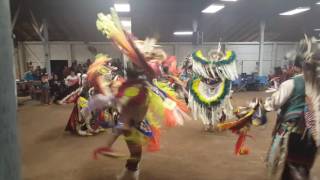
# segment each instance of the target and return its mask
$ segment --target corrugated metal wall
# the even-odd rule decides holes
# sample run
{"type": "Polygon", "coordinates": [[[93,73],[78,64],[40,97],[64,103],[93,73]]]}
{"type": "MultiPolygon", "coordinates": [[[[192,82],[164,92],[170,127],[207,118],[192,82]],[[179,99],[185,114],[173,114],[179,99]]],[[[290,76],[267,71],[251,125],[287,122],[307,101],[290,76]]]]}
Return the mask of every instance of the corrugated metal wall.
{"type": "MultiPolygon", "coordinates": [[[[111,43],[102,43],[64,42],[50,42],[50,51],[52,60],[70,60],[76,60],[81,63],[86,61],[89,58],[93,58],[94,55],[89,51],[88,46],[94,46],[98,52],[106,53],[115,58],[120,58],[121,54],[111,43]]],[[[239,73],[251,73],[257,71],[257,63],[259,59],[259,43],[255,42],[230,42],[226,43],[223,43],[228,50],[233,50],[236,52],[238,61],[238,67],[239,73]]],[[[295,50],[296,42],[266,42],[264,46],[263,75],[266,75],[273,71],[273,68],[277,66],[282,66],[288,63],[283,60],[288,51],[289,52],[295,50]]],[[[205,55],[212,49],[218,48],[218,43],[207,43],[201,46],[194,46],[189,43],[159,43],[169,55],[175,55],[177,58],[180,65],[183,62],[186,56],[199,49],[203,51],[205,55]]],[[[43,67],[45,64],[43,47],[41,42],[22,42],[23,46],[19,46],[23,51],[25,62],[32,62],[35,66],[39,65],[43,67]]]]}

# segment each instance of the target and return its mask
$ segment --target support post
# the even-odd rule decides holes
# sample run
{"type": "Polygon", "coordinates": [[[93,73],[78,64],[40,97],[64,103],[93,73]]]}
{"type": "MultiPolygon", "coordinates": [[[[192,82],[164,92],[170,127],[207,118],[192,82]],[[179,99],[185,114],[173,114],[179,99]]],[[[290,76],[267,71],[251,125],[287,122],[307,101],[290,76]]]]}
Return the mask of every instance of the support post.
{"type": "Polygon", "coordinates": [[[11,34],[12,32],[10,7],[9,4],[9,0],[0,0],[0,30],[1,28],[0,39],[1,44],[0,53],[0,115],[0,142],[1,146],[0,151],[0,180],[20,180],[20,163],[19,148],[17,140],[17,132],[16,115],[17,107],[16,97],[14,68],[13,55],[13,42],[11,34]]]}
{"type": "Polygon", "coordinates": [[[276,63],[277,60],[277,51],[278,47],[277,49],[277,43],[273,43],[273,44],[272,48],[273,46],[272,53],[272,59],[271,63],[272,73],[274,73],[274,69],[276,66],[277,61],[276,63]]]}
{"type": "Polygon", "coordinates": [[[260,36],[259,51],[259,74],[261,77],[262,73],[262,64],[264,56],[264,45],[265,29],[265,21],[261,21],[260,24],[260,36]]]}
{"type": "Polygon", "coordinates": [[[50,52],[49,42],[48,25],[46,19],[44,19],[43,18],[42,23],[40,27],[36,19],[36,18],[31,10],[30,9],[30,13],[32,20],[32,26],[36,33],[37,33],[43,44],[45,60],[45,65],[47,72],[47,73],[51,74],[51,70],[50,59],[51,59],[50,52]]]}
{"type": "Polygon", "coordinates": [[[49,40],[48,28],[47,21],[44,19],[43,18],[42,24],[41,29],[43,29],[43,41],[42,41],[43,43],[45,59],[45,65],[47,72],[47,73],[51,74],[51,65],[50,63],[51,57],[50,53],[49,40]]]}
{"type": "Polygon", "coordinates": [[[226,44],[225,43],[221,43],[221,50],[224,54],[226,51],[226,44]]]}
{"type": "Polygon", "coordinates": [[[22,79],[24,78],[22,77],[23,75],[20,70],[21,68],[20,60],[19,57],[19,53],[18,46],[14,48],[14,57],[13,55],[14,59],[15,69],[16,78],[21,80],[22,79]]]}
{"type": "Polygon", "coordinates": [[[22,42],[19,41],[18,44],[18,58],[20,66],[19,69],[21,76],[22,79],[24,74],[27,70],[29,70],[27,66],[26,65],[25,49],[25,48],[22,42]]]}

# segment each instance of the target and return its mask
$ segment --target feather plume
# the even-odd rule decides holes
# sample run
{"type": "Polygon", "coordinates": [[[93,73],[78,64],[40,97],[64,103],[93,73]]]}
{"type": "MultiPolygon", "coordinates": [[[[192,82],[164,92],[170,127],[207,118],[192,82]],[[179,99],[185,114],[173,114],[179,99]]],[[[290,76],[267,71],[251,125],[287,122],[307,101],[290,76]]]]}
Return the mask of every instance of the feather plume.
{"type": "Polygon", "coordinates": [[[104,95],[110,95],[110,88],[109,86],[112,79],[111,78],[111,69],[106,66],[108,61],[112,60],[106,55],[100,54],[96,56],[96,60],[89,66],[87,73],[88,77],[87,79],[90,83],[98,92],[103,94],[104,95]]]}
{"type": "Polygon", "coordinates": [[[305,86],[307,99],[306,97],[307,108],[307,112],[305,113],[306,121],[306,126],[311,129],[311,131],[316,142],[319,147],[320,143],[320,51],[316,50],[310,57],[309,59],[306,59],[306,62],[304,68],[305,86]]]}
{"type": "Polygon", "coordinates": [[[151,67],[147,64],[143,54],[136,46],[133,39],[132,35],[129,35],[122,27],[118,16],[116,12],[112,7],[111,10],[111,14],[105,15],[102,13],[98,13],[98,18],[96,23],[97,29],[107,36],[108,39],[112,39],[113,41],[116,45],[134,64],[140,68],[144,69],[149,79],[151,79],[154,77],[154,73],[151,67]]]}

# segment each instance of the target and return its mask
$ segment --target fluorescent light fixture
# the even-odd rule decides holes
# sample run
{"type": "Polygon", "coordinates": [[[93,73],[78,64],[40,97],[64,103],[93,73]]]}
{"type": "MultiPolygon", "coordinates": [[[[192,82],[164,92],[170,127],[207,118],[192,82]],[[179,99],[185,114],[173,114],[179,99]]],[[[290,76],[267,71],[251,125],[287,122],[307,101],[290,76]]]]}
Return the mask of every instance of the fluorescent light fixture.
{"type": "Polygon", "coordinates": [[[202,13],[215,13],[223,9],[225,6],[221,4],[212,4],[206,8],[203,10],[202,9],[202,13]]]}
{"type": "Polygon", "coordinates": [[[319,1],[315,4],[320,5],[320,1],[319,1]]]}
{"type": "Polygon", "coordinates": [[[191,31],[177,31],[173,33],[174,35],[181,36],[186,36],[191,35],[194,33],[191,31]]]}
{"type": "Polygon", "coordinates": [[[221,0],[219,1],[230,2],[235,2],[239,0],[221,0]]]}
{"type": "Polygon", "coordinates": [[[314,29],[314,31],[320,31],[320,28],[316,28],[318,29],[314,29]]]}
{"type": "Polygon", "coordinates": [[[123,27],[131,27],[131,20],[121,20],[121,23],[123,27]]]}
{"type": "Polygon", "coordinates": [[[310,10],[310,7],[299,7],[297,8],[286,12],[280,13],[280,15],[287,16],[298,14],[306,11],[310,10]]]}
{"type": "Polygon", "coordinates": [[[130,4],[126,4],[128,3],[124,4],[114,4],[114,7],[117,12],[130,12],[130,4]]]}

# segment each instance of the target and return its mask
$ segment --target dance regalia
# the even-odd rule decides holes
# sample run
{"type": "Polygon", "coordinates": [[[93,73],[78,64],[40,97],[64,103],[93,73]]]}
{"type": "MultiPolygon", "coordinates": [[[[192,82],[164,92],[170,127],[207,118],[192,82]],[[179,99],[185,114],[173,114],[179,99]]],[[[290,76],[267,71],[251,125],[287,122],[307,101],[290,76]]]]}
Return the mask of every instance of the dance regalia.
{"type": "MultiPolygon", "coordinates": [[[[119,88],[114,93],[105,86],[98,85],[96,86],[104,88],[99,92],[109,92],[109,94],[100,94],[110,96],[111,100],[107,98],[105,100],[101,99],[97,99],[97,101],[92,101],[92,107],[88,107],[91,109],[99,109],[104,103],[108,103],[108,101],[114,101],[119,108],[120,114],[119,118],[128,119],[131,117],[132,122],[123,122],[119,121],[115,128],[125,129],[128,128],[133,132],[134,132],[132,137],[125,137],[128,139],[135,140],[147,146],[147,150],[152,151],[157,151],[160,147],[159,141],[160,129],[162,123],[168,127],[172,127],[178,125],[182,125],[184,120],[189,118],[187,114],[188,110],[187,106],[182,101],[177,98],[177,95],[173,89],[165,82],[158,81],[156,80],[148,81],[149,78],[139,78],[131,80],[132,79],[125,80],[119,88]]],[[[92,78],[89,74],[90,83],[92,81],[97,82],[96,78],[92,78]]],[[[137,62],[134,69],[140,69],[137,62]]],[[[150,68],[149,74],[153,74],[152,68],[150,68]]],[[[147,62],[144,66],[148,66],[147,62]]],[[[103,82],[99,82],[99,83],[106,84],[103,82]]]]}
{"type": "MultiPolygon", "coordinates": [[[[182,101],[177,99],[177,96],[173,89],[166,85],[155,80],[151,83],[143,79],[125,80],[117,90],[117,92],[113,98],[119,108],[120,116],[115,128],[122,130],[130,130],[132,135],[124,137],[126,140],[138,144],[147,145],[147,150],[151,152],[158,151],[160,148],[160,129],[162,123],[168,127],[172,127],[183,124],[184,119],[188,119],[188,108],[182,101]]],[[[105,101],[102,99],[96,101],[92,101],[90,109],[100,109],[102,104],[108,104],[109,98],[105,101]]]]}
{"type": "MultiPolygon", "coordinates": [[[[267,163],[269,170],[269,175],[270,179],[289,179],[294,178],[290,172],[290,169],[295,168],[293,164],[298,163],[304,164],[306,166],[312,166],[316,150],[314,143],[309,133],[308,129],[305,128],[305,122],[304,113],[306,104],[305,103],[305,82],[302,74],[282,83],[278,91],[270,98],[266,99],[266,105],[267,109],[275,110],[280,106],[280,111],[274,131],[273,136],[273,141],[268,154],[267,163]]],[[[297,171],[304,167],[298,167],[297,171]]],[[[307,171],[303,173],[310,174],[307,171]]]]}
{"type": "MultiPolygon", "coordinates": [[[[267,156],[268,178],[273,180],[278,179],[288,180],[295,179],[309,179],[311,169],[315,160],[317,148],[320,144],[320,113],[319,109],[320,91],[320,50],[313,44],[317,44],[315,39],[306,39],[301,42],[297,53],[298,55],[296,59],[297,67],[303,67],[303,73],[295,76],[281,84],[279,88],[271,97],[267,98],[264,104],[261,103],[245,115],[247,116],[227,123],[222,123],[218,125],[221,129],[239,130],[243,130],[247,126],[248,128],[255,118],[253,114],[257,113],[258,119],[262,120],[260,124],[266,123],[265,111],[279,110],[277,121],[273,133],[273,139],[267,156]],[[304,64],[299,61],[304,61],[304,64]]],[[[245,141],[241,140],[242,144],[245,141]]]]}
{"type": "Polygon", "coordinates": [[[221,130],[231,130],[233,133],[238,135],[238,138],[235,145],[234,150],[234,154],[238,156],[241,155],[245,155],[249,153],[249,149],[246,145],[245,142],[248,137],[251,138],[253,137],[249,135],[249,131],[252,125],[253,126],[260,126],[264,125],[267,121],[266,115],[266,111],[264,109],[262,101],[257,99],[255,99],[246,107],[239,107],[234,111],[235,117],[236,115],[236,120],[226,120],[226,122],[222,122],[217,125],[218,129],[221,130]]]}
{"type": "Polygon", "coordinates": [[[62,100],[61,99],[61,103],[65,104],[69,104],[73,103],[74,105],[73,109],[71,113],[67,124],[65,130],[78,135],[83,136],[90,136],[104,131],[104,129],[99,125],[108,120],[112,119],[108,113],[102,110],[88,111],[88,102],[90,98],[90,94],[93,90],[87,83],[87,75],[83,74],[80,78],[80,87],[71,93],[62,100]]]}
{"type": "Polygon", "coordinates": [[[192,79],[189,83],[189,99],[188,97],[189,107],[191,108],[194,119],[200,119],[206,127],[214,127],[216,123],[222,120],[226,117],[229,118],[233,116],[233,109],[230,101],[231,93],[231,81],[237,79],[236,60],[236,54],[232,51],[227,51],[225,56],[217,52],[218,56],[214,56],[212,59],[207,59],[203,56],[201,51],[198,51],[192,54],[192,69],[194,73],[192,79]]]}
{"type": "MultiPolygon", "coordinates": [[[[320,113],[319,108],[320,93],[319,88],[320,80],[319,82],[320,73],[319,69],[320,65],[320,52],[318,47],[311,47],[318,44],[312,39],[310,40],[306,38],[305,40],[301,41],[297,57],[304,61],[303,70],[303,74],[294,77],[284,82],[273,96],[274,97],[278,96],[278,99],[289,99],[280,107],[281,111],[278,115],[277,123],[273,135],[273,140],[269,152],[267,160],[268,170],[269,179],[310,179],[310,171],[314,163],[317,151],[317,147],[320,141],[319,136],[320,113]]],[[[272,105],[277,103],[267,101],[267,105],[272,105]]]]}
{"type": "MultiPolygon", "coordinates": [[[[141,147],[146,144],[149,151],[157,151],[160,147],[159,141],[160,135],[160,128],[162,123],[169,126],[181,125],[187,116],[185,112],[179,107],[184,107],[175,98],[157,86],[153,80],[157,75],[147,61],[154,58],[149,58],[153,53],[153,47],[149,45],[152,41],[146,41],[147,44],[139,45],[133,40],[133,36],[127,32],[123,30],[119,18],[112,8],[110,14],[106,16],[102,13],[98,14],[97,27],[100,31],[115,43],[119,48],[129,59],[132,63],[126,71],[130,70],[128,76],[119,88],[113,91],[104,86],[105,81],[103,76],[97,79],[100,76],[94,76],[96,69],[89,75],[90,82],[97,82],[98,87],[102,89],[97,96],[89,101],[89,109],[98,109],[113,102],[118,108],[120,114],[117,124],[114,129],[114,133],[111,140],[106,147],[99,148],[95,150],[94,154],[104,154],[111,155],[113,151],[111,147],[119,135],[124,135],[130,153],[130,157],[127,161],[125,172],[118,179],[122,179],[130,174],[131,178],[137,179],[138,173],[138,167],[141,157],[141,147]]],[[[100,65],[95,68],[99,69],[100,65]]]]}
{"type": "MultiPolygon", "coordinates": [[[[149,66],[151,64],[152,69],[156,72],[160,72],[156,74],[157,80],[154,80],[153,83],[155,85],[163,91],[165,92],[172,97],[174,97],[174,98],[176,102],[179,98],[179,101],[184,99],[188,96],[188,92],[185,88],[186,85],[179,78],[180,72],[181,74],[181,68],[180,70],[177,66],[176,56],[171,56],[167,58],[162,60],[152,61],[148,61],[149,66]],[[153,64],[157,64],[157,66],[153,66],[153,64]]],[[[186,107],[182,109],[187,109],[187,107],[186,107]]],[[[183,110],[185,111],[183,112],[189,112],[187,111],[183,110]]]]}
{"type": "Polygon", "coordinates": [[[130,123],[119,121],[118,128],[130,128],[134,135],[126,138],[141,144],[143,145],[147,145],[147,150],[152,152],[157,151],[161,148],[159,143],[161,123],[163,123],[168,127],[172,127],[183,124],[183,119],[187,116],[184,111],[179,110],[183,105],[176,103],[180,101],[178,101],[173,94],[169,95],[171,90],[171,89],[163,91],[161,85],[160,88],[156,85],[152,85],[144,80],[140,79],[135,80],[128,80],[120,87],[116,96],[117,100],[121,107],[120,120],[122,116],[126,116],[124,119],[131,117],[132,121],[129,127],[124,127],[130,123]]]}
{"type": "MultiPolygon", "coordinates": [[[[87,114],[83,113],[83,109],[87,108],[88,104],[89,94],[89,87],[85,85],[84,85],[74,91],[67,96],[62,100],[60,101],[64,104],[68,104],[73,103],[74,105],[73,109],[68,121],[65,131],[68,131],[72,133],[77,134],[81,136],[89,136],[94,134],[92,133],[97,133],[101,130],[95,125],[95,121],[92,115],[93,114],[87,114]]],[[[86,78],[86,75],[82,75],[83,78],[86,78]]],[[[86,80],[84,80],[80,82],[84,82],[86,80]]]]}

